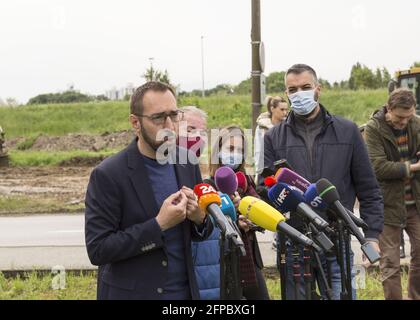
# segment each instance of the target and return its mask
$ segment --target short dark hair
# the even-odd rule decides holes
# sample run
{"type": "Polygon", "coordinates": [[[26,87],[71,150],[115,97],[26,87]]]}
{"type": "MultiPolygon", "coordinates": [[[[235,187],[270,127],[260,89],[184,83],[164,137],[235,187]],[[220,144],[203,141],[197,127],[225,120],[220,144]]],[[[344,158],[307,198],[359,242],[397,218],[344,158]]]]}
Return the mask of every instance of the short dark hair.
{"type": "Polygon", "coordinates": [[[143,98],[144,96],[149,90],[154,91],[163,92],[170,91],[174,96],[176,98],[175,92],[173,88],[167,84],[157,81],[150,81],[137,88],[131,97],[130,104],[130,110],[131,114],[135,114],[140,115],[144,112],[143,98]]]}
{"type": "Polygon", "coordinates": [[[313,75],[315,82],[318,83],[318,80],[317,75],[314,69],[308,65],[304,64],[295,64],[289,68],[286,73],[285,77],[287,77],[288,74],[300,74],[306,71],[313,75]]]}
{"type": "Polygon", "coordinates": [[[395,90],[390,94],[388,101],[388,108],[391,110],[397,108],[411,109],[411,108],[416,106],[416,101],[413,93],[411,90],[404,88],[400,88],[395,90]]]}

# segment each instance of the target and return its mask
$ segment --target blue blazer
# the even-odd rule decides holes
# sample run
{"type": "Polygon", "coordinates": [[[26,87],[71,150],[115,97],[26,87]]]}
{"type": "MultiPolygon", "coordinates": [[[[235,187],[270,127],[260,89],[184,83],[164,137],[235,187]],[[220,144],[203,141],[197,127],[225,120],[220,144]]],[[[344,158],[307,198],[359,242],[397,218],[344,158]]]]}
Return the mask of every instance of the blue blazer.
{"type": "MultiPolygon", "coordinates": [[[[135,139],[128,147],[117,154],[104,160],[91,174],[86,196],[85,225],[85,237],[88,256],[92,264],[99,266],[97,294],[97,299],[161,299],[167,273],[167,254],[160,228],[155,219],[159,211],[151,186],[147,171],[135,139]]],[[[199,299],[199,295],[191,257],[191,240],[203,240],[213,231],[211,220],[206,218],[204,225],[200,227],[201,231],[189,220],[183,221],[186,262],[192,299],[199,299]]],[[[199,166],[188,163],[175,165],[175,169],[179,187],[186,186],[192,188],[202,181],[199,166]]]]}

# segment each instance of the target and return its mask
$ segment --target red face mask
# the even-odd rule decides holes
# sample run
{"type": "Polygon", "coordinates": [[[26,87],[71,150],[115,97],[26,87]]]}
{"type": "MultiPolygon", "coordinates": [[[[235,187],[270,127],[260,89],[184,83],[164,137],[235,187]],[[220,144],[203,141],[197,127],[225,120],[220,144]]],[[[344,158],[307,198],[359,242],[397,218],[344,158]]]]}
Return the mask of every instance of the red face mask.
{"type": "Polygon", "coordinates": [[[201,154],[201,150],[204,146],[204,142],[199,135],[195,137],[179,137],[177,140],[177,145],[181,147],[185,148],[195,153],[198,158],[201,154]]]}

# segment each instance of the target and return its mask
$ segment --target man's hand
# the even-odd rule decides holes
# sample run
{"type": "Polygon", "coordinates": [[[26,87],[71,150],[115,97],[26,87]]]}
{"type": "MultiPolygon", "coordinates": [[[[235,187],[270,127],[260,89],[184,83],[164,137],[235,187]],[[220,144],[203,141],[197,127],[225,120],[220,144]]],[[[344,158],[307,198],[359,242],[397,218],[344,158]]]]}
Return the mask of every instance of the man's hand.
{"type": "Polygon", "coordinates": [[[156,220],[160,227],[162,231],[164,231],[175,226],[185,220],[187,212],[187,204],[188,200],[184,193],[179,191],[169,196],[169,197],[164,201],[158,214],[156,220]]]}
{"type": "Polygon", "coordinates": [[[419,160],[415,163],[410,165],[410,171],[413,172],[420,171],[420,152],[416,152],[418,153],[416,154],[419,160]]]}
{"type": "MultiPolygon", "coordinates": [[[[362,263],[365,268],[367,268],[371,266],[372,265],[365,255],[364,253],[362,256],[362,263]]],[[[379,254],[380,254],[380,250],[378,242],[374,241],[369,241],[368,239],[368,242],[372,244],[373,249],[379,254]]]]}
{"type": "Polygon", "coordinates": [[[206,213],[201,211],[201,210],[198,206],[197,198],[193,191],[189,188],[185,186],[183,186],[180,191],[186,196],[187,200],[186,215],[187,219],[188,219],[194,222],[195,224],[200,225],[202,224],[206,215],[206,213]]]}

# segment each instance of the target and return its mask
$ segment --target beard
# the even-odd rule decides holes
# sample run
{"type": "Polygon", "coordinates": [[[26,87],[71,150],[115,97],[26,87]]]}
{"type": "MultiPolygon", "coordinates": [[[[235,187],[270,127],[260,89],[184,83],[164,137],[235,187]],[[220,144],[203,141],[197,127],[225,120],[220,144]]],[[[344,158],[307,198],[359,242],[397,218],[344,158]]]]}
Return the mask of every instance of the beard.
{"type": "Polygon", "coordinates": [[[141,125],[140,128],[140,132],[144,141],[155,151],[157,151],[160,146],[165,142],[163,141],[157,141],[148,134],[143,125],[141,125]]]}

